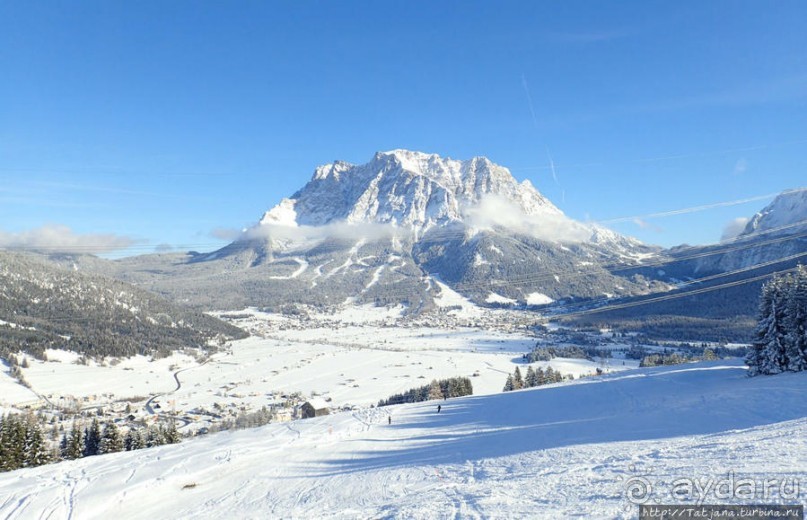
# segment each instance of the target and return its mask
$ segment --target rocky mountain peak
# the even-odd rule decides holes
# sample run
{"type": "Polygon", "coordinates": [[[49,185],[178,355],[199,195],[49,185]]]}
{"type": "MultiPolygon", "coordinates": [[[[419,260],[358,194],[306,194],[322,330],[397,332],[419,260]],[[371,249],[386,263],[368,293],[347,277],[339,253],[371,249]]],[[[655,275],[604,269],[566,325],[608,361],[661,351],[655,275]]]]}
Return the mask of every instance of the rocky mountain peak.
{"type": "Polygon", "coordinates": [[[506,200],[525,215],[551,214],[559,215],[563,214],[528,182],[517,183],[507,168],[497,165],[485,157],[476,157],[463,161],[415,151],[397,149],[390,151],[376,153],[369,163],[358,165],[340,161],[318,167],[309,183],[299,191],[267,212],[261,220],[261,224],[319,226],[335,222],[391,224],[416,228],[428,228],[462,220],[468,209],[477,206],[490,196],[506,200]]]}
{"type": "Polygon", "coordinates": [[[763,232],[773,232],[792,233],[796,230],[807,229],[807,188],[799,188],[782,192],[772,202],[751,218],[741,236],[745,236],[763,232]]]}

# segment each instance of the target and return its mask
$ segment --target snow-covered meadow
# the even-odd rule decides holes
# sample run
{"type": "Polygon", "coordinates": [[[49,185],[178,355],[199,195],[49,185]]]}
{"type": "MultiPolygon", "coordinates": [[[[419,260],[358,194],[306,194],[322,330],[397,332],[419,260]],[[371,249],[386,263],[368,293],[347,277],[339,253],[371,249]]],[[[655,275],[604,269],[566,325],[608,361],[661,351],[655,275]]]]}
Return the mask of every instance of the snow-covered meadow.
{"type": "Polygon", "coordinates": [[[807,390],[807,373],[748,379],[740,362],[714,362],[631,371],[527,390],[448,400],[440,413],[428,402],[377,409],[366,408],[319,418],[236,432],[225,432],[171,446],[88,458],[0,475],[0,516],[11,519],[46,518],[344,518],[636,518],[636,503],[750,503],[745,495],[716,498],[716,489],[671,497],[673,482],[684,480],[704,485],[741,480],[756,485],[754,503],[804,503],[807,478],[807,401],[801,398],[807,390]]]}
{"type": "MultiPolygon", "coordinates": [[[[333,408],[371,405],[394,394],[427,384],[434,379],[462,376],[471,378],[475,396],[501,392],[508,374],[520,365],[522,355],[535,347],[535,335],[524,327],[505,331],[493,326],[479,327],[458,326],[454,321],[471,317],[484,318],[479,308],[458,305],[451,319],[425,324],[400,320],[403,308],[347,307],[335,314],[313,314],[304,318],[265,313],[252,309],[221,314],[253,334],[250,338],[233,342],[203,361],[196,355],[178,353],[156,361],[142,356],[81,364],[74,353],[48,350],[48,362],[29,358],[22,371],[32,390],[25,389],[4,373],[0,383],[9,389],[0,396],[0,403],[8,406],[32,404],[42,395],[52,402],[65,398],[75,398],[81,407],[99,406],[122,400],[142,403],[153,395],[163,411],[171,410],[187,417],[181,428],[193,429],[206,425],[209,417],[194,413],[200,409],[225,408],[247,411],[280,402],[280,396],[298,393],[304,398],[317,395],[329,400],[333,408]]],[[[613,370],[635,367],[636,361],[612,366],[588,360],[558,358],[532,366],[552,366],[555,370],[578,377],[595,373],[599,369],[613,370]]]]}

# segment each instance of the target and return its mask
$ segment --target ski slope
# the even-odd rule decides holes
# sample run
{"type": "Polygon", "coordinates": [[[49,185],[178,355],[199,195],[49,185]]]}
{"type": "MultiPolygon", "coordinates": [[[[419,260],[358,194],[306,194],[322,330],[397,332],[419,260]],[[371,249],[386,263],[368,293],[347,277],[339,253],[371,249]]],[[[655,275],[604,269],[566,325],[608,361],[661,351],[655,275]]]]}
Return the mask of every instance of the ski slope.
{"type": "MultiPolygon", "coordinates": [[[[807,480],[807,373],[749,379],[738,362],[713,362],[627,371],[568,383],[514,392],[359,411],[235,432],[227,432],[160,448],[89,458],[0,475],[0,517],[9,519],[176,518],[556,518],[574,516],[585,518],[635,518],[636,510],[626,496],[627,486],[645,482],[653,487],[641,500],[671,503],[669,483],[676,479],[725,479],[729,472],[738,478],[807,480]]],[[[690,502],[723,503],[736,501],[706,496],[683,497],[690,502]]],[[[757,503],[789,502],[784,495],[772,495],[757,503]]]]}

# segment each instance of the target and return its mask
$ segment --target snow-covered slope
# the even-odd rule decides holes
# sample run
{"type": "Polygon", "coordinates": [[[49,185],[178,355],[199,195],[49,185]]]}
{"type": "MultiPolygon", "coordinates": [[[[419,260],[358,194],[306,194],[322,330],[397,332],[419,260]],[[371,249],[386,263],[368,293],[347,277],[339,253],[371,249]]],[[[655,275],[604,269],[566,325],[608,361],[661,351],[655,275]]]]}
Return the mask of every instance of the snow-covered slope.
{"type": "MultiPolygon", "coordinates": [[[[807,401],[801,398],[807,390],[807,373],[748,379],[738,363],[714,363],[645,369],[565,384],[497,395],[441,401],[442,410],[438,415],[435,402],[357,411],[241,432],[218,434],[172,446],[91,458],[0,475],[0,516],[11,519],[46,518],[413,518],[636,518],[626,493],[637,484],[650,484],[649,493],[638,500],[655,502],[738,502],[737,498],[670,496],[672,480],[689,478],[704,482],[747,477],[762,486],[771,479],[793,482],[807,479],[807,401]]],[[[778,488],[761,503],[788,502],[778,488]]]]}

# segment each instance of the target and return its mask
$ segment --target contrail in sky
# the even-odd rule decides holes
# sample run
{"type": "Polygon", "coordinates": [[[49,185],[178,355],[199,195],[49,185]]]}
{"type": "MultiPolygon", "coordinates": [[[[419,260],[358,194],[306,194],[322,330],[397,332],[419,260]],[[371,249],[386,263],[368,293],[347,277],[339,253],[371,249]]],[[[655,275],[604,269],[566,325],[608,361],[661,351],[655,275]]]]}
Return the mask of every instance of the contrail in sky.
{"type": "Polygon", "coordinates": [[[551,174],[554,181],[557,186],[560,187],[556,173],[555,168],[554,162],[553,160],[550,152],[548,147],[547,145],[546,150],[549,162],[551,174]]]}
{"type": "Polygon", "coordinates": [[[601,224],[608,224],[641,220],[652,218],[658,218],[678,215],[692,213],[722,207],[726,207],[773,198],[780,194],[774,193],[772,194],[763,195],[731,201],[727,201],[691,207],[668,211],[649,214],[645,215],[615,218],[598,221],[601,224]]]}
{"type": "Polygon", "coordinates": [[[528,84],[526,78],[524,74],[522,74],[522,85],[524,89],[528,103],[533,123],[535,128],[538,129],[538,124],[536,114],[535,114],[533,102],[530,94],[528,84]]]}
{"type": "MultiPolygon", "coordinates": [[[[536,130],[539,130],[536,113],[535,114],[534,106],[530,92],[528,83],[524,74],[522,72],[522,84],[528,103],[533,124],[536,130]]],[[[559,188],[561,187],[557,176],[553,159],[549,150],[548,146],[545,146],[549,163],[549,168],[554,182],[559,188]]],[[[563,193],[563,197],[565,200],[565,190],[563,193]]]]}

